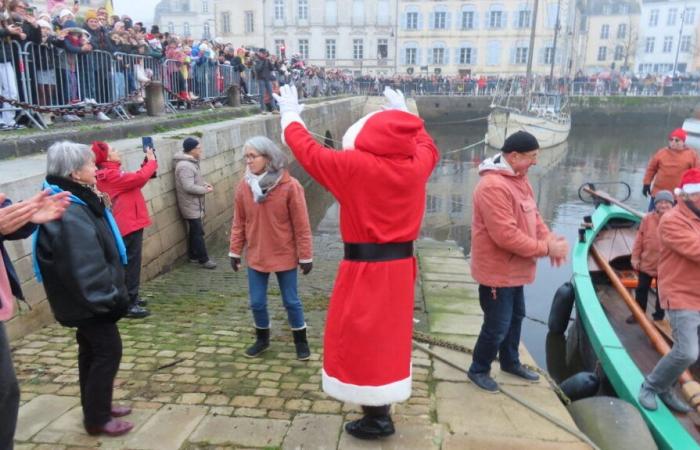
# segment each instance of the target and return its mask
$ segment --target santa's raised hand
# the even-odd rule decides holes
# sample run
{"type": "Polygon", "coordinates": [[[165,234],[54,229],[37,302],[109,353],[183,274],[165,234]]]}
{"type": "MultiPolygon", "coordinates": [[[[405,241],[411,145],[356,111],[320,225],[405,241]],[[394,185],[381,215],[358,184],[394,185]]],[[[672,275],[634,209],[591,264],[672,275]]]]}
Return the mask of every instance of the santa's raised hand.
{"type": "Polygon", "coordinates": [[[285,85],[280,88],[280,95],[273,93],[273,96],[279,107],[281,117],[282,141],[286,143],[284,139],[284,131],[288,125],[294,122],[299,122],[305,127],[306,127],[300,115],[305,106],[299,103],[297,90],[294,85],[285,85]]]}
{"type": "Polygon", "coordinates": [[[387,86],[386,86],[383,93],[387,101],[387,103],[381,107],[384,110],[399,110],[409,112],[408,108],[405,101],[405,98],[401,90],[395,90],[387,86]]]}

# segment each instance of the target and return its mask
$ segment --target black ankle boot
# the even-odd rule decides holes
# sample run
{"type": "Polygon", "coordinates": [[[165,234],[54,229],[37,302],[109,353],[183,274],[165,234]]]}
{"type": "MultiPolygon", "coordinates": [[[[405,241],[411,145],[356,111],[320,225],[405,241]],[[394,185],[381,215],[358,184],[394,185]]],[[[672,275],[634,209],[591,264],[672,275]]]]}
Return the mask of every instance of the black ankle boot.
{"type": "Polygon", "coordinates": [[[308,345],[307,338],[306,328],[296,330],[292,330],[293,334],[297,357],[298,360],[308,360],[310,357],[310,350],[308,345]]]}
{"type": "Polygon", "coordinates": [[[268,327],[267,329],[255,328],[256,334],[256,340],[254,344],[245,351],[245,356],[250,357],[255,357],[257,356],[269,348],[269,342],[270,330],[268,327]]]}
{"type": "Polygon", "coordinates": [[[389,436],[395,433],[394,425],[389,412],[390,405],[382,406],[361,406],[365,415],[360,419],[349,422],[345,425],[345,429],[348,433],[356,438],[370,440],[389,436]]]}

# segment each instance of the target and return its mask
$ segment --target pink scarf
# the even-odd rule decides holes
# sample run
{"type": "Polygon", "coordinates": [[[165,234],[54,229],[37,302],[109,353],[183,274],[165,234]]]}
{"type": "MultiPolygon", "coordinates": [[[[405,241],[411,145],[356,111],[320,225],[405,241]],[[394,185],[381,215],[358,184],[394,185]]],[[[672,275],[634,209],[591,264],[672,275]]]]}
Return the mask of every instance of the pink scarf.
{"type": "Polygon", "coordinates": [[[3,257],[1,253],[0,254],[0,321],[7,321],[13,316],[14,308],[14,297],[12,293],[3,257]]]}

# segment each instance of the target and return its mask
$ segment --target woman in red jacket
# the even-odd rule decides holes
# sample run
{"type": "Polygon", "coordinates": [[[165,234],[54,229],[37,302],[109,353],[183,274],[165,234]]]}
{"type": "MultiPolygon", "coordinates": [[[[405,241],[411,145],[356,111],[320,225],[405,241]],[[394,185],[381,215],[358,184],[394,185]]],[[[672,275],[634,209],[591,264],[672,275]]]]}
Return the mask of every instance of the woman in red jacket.
{"type": "Polygon", "coordinates": [[[98,190],[108,195],[111,201],[113,213],[126,247],[128,262],[126,269],[126,283],[130,303],[127,318],[142,318],[151,314],[145,307],[146,302],[139,297],[140,274],[143,236],[143,230],[151,224],[147,206],[141,190],[157,170],[157,163],[153,148],[147,148],[145,159],[140,170],[130,173],[122,171],[121,162],[121,157],[118,151],[105,142],[95,141],[91,147],[95,155],[95,163],[98,169],[96,176],[98,190]]]}
{"type": "Polygon", "coordinates": [[[247,168],[245,176],[237,186],[234,201],[234,217],[232,225],[229,255],[233,271],[238,271],[244,246],[246,250],[250,302],[256,333],[256,342],[244,352],[247,357],[256,357],[269,347],[270,321],[267,306],[267,289],[270,272],[276,275],[296,347],[297,359],[306,361],[311,357],[307,340],[303,306],[297,293],[297,264],[306,276],[312,269],[312,236],[303,188],[297,180],[290,176],[286,168],[287,158],[275,143],[263,136],[255,136],[244,143],[244,156],[247,168]]]}

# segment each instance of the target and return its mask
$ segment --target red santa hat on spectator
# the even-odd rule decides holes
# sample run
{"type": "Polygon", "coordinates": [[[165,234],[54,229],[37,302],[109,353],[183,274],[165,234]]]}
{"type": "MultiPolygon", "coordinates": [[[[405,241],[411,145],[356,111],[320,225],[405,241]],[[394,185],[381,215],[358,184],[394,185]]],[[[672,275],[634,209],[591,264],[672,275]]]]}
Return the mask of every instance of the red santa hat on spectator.
{"type": "Polygon", "coordinates": [[[346,150],[355,149],[375,154],[380,156],[399,155],[409,156],[415,154],[416,144],[415,139],[416,135],[423,125],[423,120],[411,113],[399,110],[385,110],[370,113],[355,122],[345,133],[342,140],[342,147],[346,150]]]}
{"type": "Polygon", "coordinates": [[[680,186],[674,190],[676,195],[685,194],[692,194],[700,192],[700,169],[696,168],[692,168],[684,172],[682,176],[680,186]]]}
{"type": "Polygon", "coordinates": [[[94,141],[92,144],[92,150],[95,156],[95,165],[99,168],[103,163],[107,161],[109,149],[109,145],[105,142],[101,141],[94,141]]]}
{"type": "Polygon", "coordinates": [[[670,133],[669,132],[668,139],[670,140],[674,138],[677,138],[684,142],[686,141],[687,137],[687,133],[681,128],[677,128],[670,133]]]}

